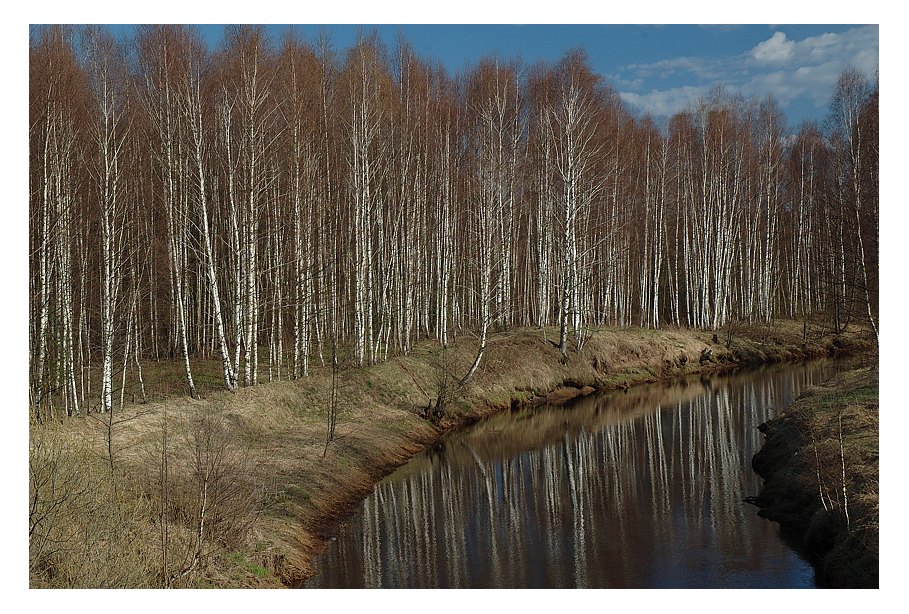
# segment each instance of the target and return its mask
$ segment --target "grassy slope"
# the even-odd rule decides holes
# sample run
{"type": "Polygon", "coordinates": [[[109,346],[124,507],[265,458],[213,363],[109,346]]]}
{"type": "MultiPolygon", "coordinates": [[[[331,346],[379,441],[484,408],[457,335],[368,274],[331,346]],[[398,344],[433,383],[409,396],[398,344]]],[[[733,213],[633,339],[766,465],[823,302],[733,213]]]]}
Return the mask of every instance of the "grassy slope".
{"type": "MultiPolygon", "coordinates": [[[[154,509],[155,476],[159,475],[163,411],[168,411],[168,435],[176,448],[185,439],[194,415],[202,411],[213,412],[224,426],[231,441],[248,452],[248,462],[240,479],[262,487],[257,518],[243,543],[214,547],[200,570],[176,583],[185,586],[279,586],[293,583],[312,575],[311,559],[324,548],[326,533],[370,491],[374,483],[449,429],[461,426],[507,407],[513,400],[524,401],[566,385],[616,388],[739,364],[790,360],[868,348],[857,335],[835,339],[819,335],[803,345],[801,323],[787,322],[737,330],[731,349],[714,343],[706,332],[604,328],[596,330],[581,353],[573,353],[564,365],[555,346],[538,331],[528,329],[492,335],[481,368],[450,406],[440,428],[418,417],[417,409],[426,406],[442,363],[453,373],[465,373],[478,346],[475,338],[463,336],[455,340],[441,359],[438,343],[421,341],[411,353],[371,367],[346,369],[341,375],[338,434],[323,459],[325,425],[331,378],[330,369],[316,367],[308,378],[242,389],[233,393],[211,392],[202,400],[175,398],[126,408],[114,429],[114,446],[117,469],[150,503],[136,523],[134,548],[153,556],[159,531],[154,509]],[[706,346],[715,352],[710,363],[697,360],[706,346]]],[[[106,429],[94,418],[77,418],[56,427],[61,438],[78,442],[101,458],[106,452],[106,429]]],[[[175,460],[170,463],[171,481],[191,483],[188,465],[175,460]]],[[[53,578],[32,574],[32,585],[59,585],[53,578]]],[[[190,544],[187,530],[172,532],[190,544]]],[[[557,331],[547,330],[548,339],[554,339],[557,331]]]]}
{"type": "Polygon", "coordinates": [[[754,458],[754,468],[766,482],[756,502],[761,508],[761,514],[782,524],[783,529],[814,560],[819,585],[832,587],[873,588],[878,587],[878,497],[879,473],[878,368],[872,366],[840,374],[823,385],[806,391],[781,416],[760,427],[766,434],[764,447],[754,458]],[[845,497],[843,492],[845,471],[845,497]]]}

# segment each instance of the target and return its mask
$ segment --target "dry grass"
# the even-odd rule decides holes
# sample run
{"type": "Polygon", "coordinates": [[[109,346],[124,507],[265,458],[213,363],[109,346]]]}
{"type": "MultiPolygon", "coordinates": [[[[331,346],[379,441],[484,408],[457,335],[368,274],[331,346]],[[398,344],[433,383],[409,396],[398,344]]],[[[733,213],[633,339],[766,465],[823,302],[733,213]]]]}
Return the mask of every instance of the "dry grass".
{"type": "Polygon", "coordinates": [[[878,370],[876,364],[840,374],[823,385],[806,391],[778,418],[767,424],[767,439],[764,447],[755,459],[755,467],[765,480],[765,487],[758,499],[768,517],[779,521],[791,531],[815,560],[819,579],[824,585],[850,587],[876,587],[878,583],[879,529],[879,451],[878,370]]]}
{"type": "Polygon", "coordinates": [[[864,574],[877,581],[877,562],[879,550],[879,409],[878,372],[876,366],[849,372],[834,379],[806,402],[804,407],[796,408],[810,437],[817,441],[817,460],[823,491],[835,490],[835,495],[827,494],[829,507],[842,515],[846,521],[848,538],[837,544],[828,557],[827,575],[840,574],[844,564],[854,570],[850,557],[861,557],[864,563],[857,568],[864,574]]]}
{"type": "MultiPolygon", "coordinates": [[[[118,498],[101,489],[102,476],[110,476],[106,424],[93,417],[74,418],[59,424],[32,427],[32,460],[43,458],[39,441],[64,459],[56,464],[44,459],[44,474],[78,475],[77,484],[89,484],[105,496],[67,497],[66,513],[49,524],[90,523],[91,514],[111,517],[105,537],[84,544],[73,532],[62,537],[70,549],[53,554],[35,553],[32,586],[161,586],[161,532],[165,524],[171,541],[167,566],[171,573],[186,568],[197,551],[198,463],[193,460],[194,434],[201,416],[207,416],[230,455],[236,475],[229,488],[255,494],[256,502],[226,523],[232,530],[207,536],[198,567],[174,581],[177,586],[282,586],[312,575],[311,559],[323,548],[326,532],[370,491],[375,482],[449,429],[471,422],[510,405],[513,399],[523,401],[565,385],[616,388],[753,361],[771,361],[827,354],[833,344],[829,337],[803,345],[801,323],[785,323],[756,331],[737,330],[731,347],[713,341],[706,332],[598,328],[583,350],[564,363],[552,342],[557,332],[526,329],[492,335],[482,365],[470,383],[452,396],[438,425],[421,418],[421,413],[438,392],[440,364],[453,373],[466,373],[477,349],[477,340],[467,335],[455,339],[441,358],[439,345],[430,341],[420,342],[411,353],[368,368],[346,368],[340,376],[339,416],[335,440],[324,449],[331,378],[330,367],[315,367],[307,378],[224,392],[206,392],[200,401],[181,396],[126,407],[115,415],[112,448],[118,498]],[[165,423],[169,444],[167,513],[162,514],[161,459],[165,423]],[[126,578],[105,575],[104,568],[131,569],[126,578]],[[94,572],[80,574],[74,571],[88,559],[94,560],[94,572]],[[712,361],[702,364],[698,359],[705,346],[714,350],[712,361]],[[98,556],[99,543],[123,561],[98,556]],[[101,503],[112,509],[98,512],[101,503]]],[[[151,398],[175,386],[183,370],[175,363],[146,370],[146,384],[151,398]],[[156,390],[155,381],[170,382],[156,390]]],[[[861,343],[856,336],[846,344],[861,343]]]]}

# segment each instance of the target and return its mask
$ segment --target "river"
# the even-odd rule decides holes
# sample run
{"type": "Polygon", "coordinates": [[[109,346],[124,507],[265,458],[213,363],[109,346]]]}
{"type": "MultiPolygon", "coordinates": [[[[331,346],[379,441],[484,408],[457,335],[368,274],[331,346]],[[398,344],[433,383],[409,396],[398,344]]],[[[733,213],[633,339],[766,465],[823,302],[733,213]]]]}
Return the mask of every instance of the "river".
{"type": "Polygon", "coordinates": [[[566,407],[541,406],[498,415],[462,431],[450,434],[379,483],[350,519],[340,525],[336,536],[316,563],[317,573],[306,587],[478,588],[581,587],[616,588],[813,588],[812,567],[780,539],[778,525],[758,517],[756,509],[741,500],[758,492],[762,481],[751,469],[751,459],[763,440],[756,427],[777,414],[805,388],[828,378],[837,366],[829,360],[799,365],[781,365],[740,371],[734,374],[702,376],[583,398],[566,407]]]}

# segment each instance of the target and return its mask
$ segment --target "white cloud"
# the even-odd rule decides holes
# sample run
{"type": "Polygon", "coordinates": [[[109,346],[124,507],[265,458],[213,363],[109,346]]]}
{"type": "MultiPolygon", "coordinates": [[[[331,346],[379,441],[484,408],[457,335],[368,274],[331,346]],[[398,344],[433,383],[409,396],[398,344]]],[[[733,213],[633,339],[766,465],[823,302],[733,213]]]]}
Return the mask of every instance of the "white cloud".
{"type": "Polygon", "coordinates": [[[782,63],[788,61],[794,56],[796,43],[787,39],[785,32],[778,31],[773,34],[771,38],[760,43],[751,50],[751,54],[759,63],[782,63]]]}
{"type": "MultiPolygon", "coordinates": [[[[777,32],[769,39],[757,45],[750,53],[757,63],[765,61],[787,62],[794,67],[825,64],[832,61],[856,65],[856,59],[865,56],[872,56],[872,66],[855,67],[867,71],[872,70],[876,67],[878,51],[878,27],[874,25],[856,27],[840,33],[826,33],[796,41],[788,40],[783,32],[777,32]]],[[[864,64],[870,63],[865,59],[864,64]]]]}
{"type": "MultiPolygon", "coordinates": [[[[839,33],[828,33],[806,38],[801,41],[791,41],[789,62],[779,62],[772,72],[752,71],[747,81],[741,84],[743,94],[761,96],[772,94],[784,106],[795,98],[809,97],[817,108],[827,104],[837,78],[848,65],[872,77],[878,65],[878,26],[861,26],[839,33]]],[[[755,48],[770,42],[771,38],[755,48]]]]}
{"type": "Polygon", "coordinates": [[[879,62],[879,42],[878,25],[856,26],[840,33],[826,33],[797,40],[790,39],[781,26],[773,35],[742,54],[717,57],[675,57],[648,64],[637,64],[623,67],[627,78],[621,83],[623,100],[653,115],[670,115],[685,108],[715,86],[720,85],[732,93],[740,92],[746,96],[764,97],[769,94],[775,97],[783,108],[796,99],[809,100],[819,109],[827,104],[838,75],[849,65],[873,78],[879,62]],[[662,89],[653,80],[673,77],[669,87],[662,89]]]}
{"type": "Polygon", "coordinates": [[[625,102],[634,106],[646,113],[656,116],[670,116],[683,110],[706,93],[706,88],[695,86],[684,86],[662,90],[654,90],[648,93],[642,94],[631,92],[620,92],[620,95],[625,102]]]}

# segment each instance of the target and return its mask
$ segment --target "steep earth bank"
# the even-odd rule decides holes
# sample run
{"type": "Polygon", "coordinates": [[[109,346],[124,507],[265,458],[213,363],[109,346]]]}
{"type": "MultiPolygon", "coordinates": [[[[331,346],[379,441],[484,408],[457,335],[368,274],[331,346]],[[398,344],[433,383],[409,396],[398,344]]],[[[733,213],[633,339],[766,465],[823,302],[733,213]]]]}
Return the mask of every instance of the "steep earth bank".
{"type": "Polygon", "coordinates": [[[875,365],[840,374],[822,385],[806,391],[782,415],[758,427],[765,435],[765,443],[753,460],[753,468],[764,480],[764,486],[753,502],[759,506],[761,515],[780,523],[784,535],[811,560],[815,567],[817,584],[822,587],[877,588],[879,547],[878,508],[879,465],[878,370],[875,365]]]}

